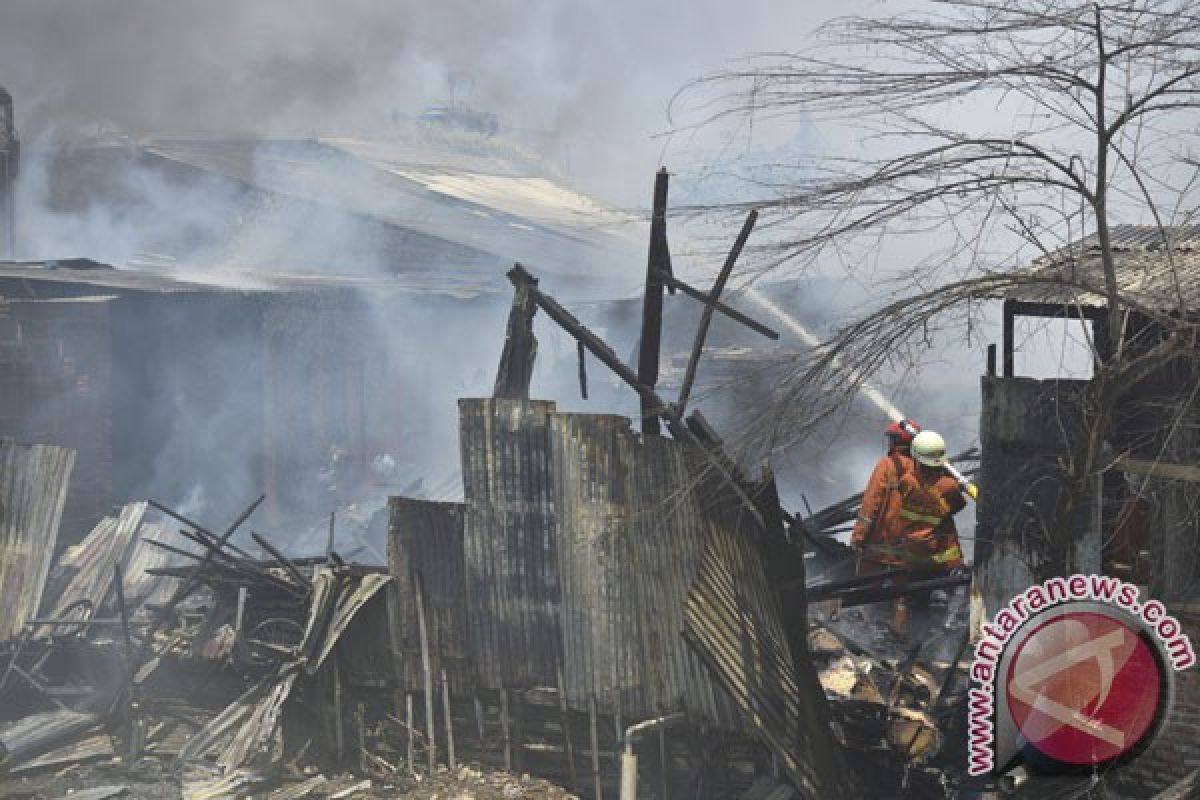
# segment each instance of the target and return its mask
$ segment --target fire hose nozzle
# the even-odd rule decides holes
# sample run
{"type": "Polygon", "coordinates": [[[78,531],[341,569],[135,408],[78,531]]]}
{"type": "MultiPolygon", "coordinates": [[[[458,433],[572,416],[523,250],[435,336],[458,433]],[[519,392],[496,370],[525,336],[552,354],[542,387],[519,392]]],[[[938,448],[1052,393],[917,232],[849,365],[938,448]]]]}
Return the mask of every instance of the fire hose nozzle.
{"type": "Polygon", "coordinates": [[[947,463],[944,466],[945,471],[953,478],[957,481],[961,489],[970,496],[972,500],[977,500],[979,492],[978,487],[967,479],[954,465],[947,463]]]}

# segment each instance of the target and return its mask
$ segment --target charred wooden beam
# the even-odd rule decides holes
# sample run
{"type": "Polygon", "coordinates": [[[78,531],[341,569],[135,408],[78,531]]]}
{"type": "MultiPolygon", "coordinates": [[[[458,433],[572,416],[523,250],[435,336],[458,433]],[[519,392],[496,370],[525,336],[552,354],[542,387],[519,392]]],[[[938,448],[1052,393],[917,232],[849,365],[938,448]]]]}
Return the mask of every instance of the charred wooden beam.
{"type": "Polygon", "coordinates": [[[1006,299],[1003,303],[1002,312],[1002,371],[1003,377],[1012,377],[1014,373],[1015,328],[1014,321],[1015,314],[1014,301],[1006,299]]]}
{"type": "Polygon", "coordinates": [[[295,565],[292,561],[285,556],[264,537],[252,531],[251,538],[273,557],[300,585],[311,589],[312,583],[295,565]]]}
{"type": "MultiPolygon", "coordinates": [[[[203,546],[210,547],[221,539],[217,535],[203,526],[170,508],[154,500],[148,500],[147,504],[179,522],[192,528],[204,541],[203,546]]],[[[226,548],[244,558],[251,558],[250,554],[236,545],[226,542],[216,549],[222,550],[226,548]]],[[[251,510],[261,503],[261,499],[254,504],[251,510]]]]}
{"type": "Polygon", "coordinates": [[[577,343],[578,376],[581,396],[584,400],[588,398],[586,361],[586,351],[581,341],[577,343]]]}
{"type": "Polygon", "coordinates": [[[528,286],[537,305],[554,321],[639,394],[644,409],[648,408],[666,421],[668,429],[676,439],[696,448],[718,475],[732,490],[762,529],[766,529],[765,521],[755,501],[750,497],[727,465],[695,436],[672,407],[650,387],[642,383],[635,372],[621,361],[618,355],[599,337],[591,331],[554,299],[537,289],[535,280],[519,263],[507,275],[515,285],[524,284],[528,286]]]}
{"type": "MultiPolygon", "coordinates": [[[[778,340],[780,336],[778,332],[721,301],[712,304],[716,311],[768,338],[774,340],[778,340]]],[[[664,284],[670,288],[675,289],[692,298],[706,304],[708,300],[708,294],[672,276],[662,277],[664,284]]]]}
{"type": "MultiPolygon", "coordinates": [[[[265,499],[265,495],[260,495],[222,534],[219,538],[214,538],[201,560],[193,569],[190,575],[159,610],[144,639],[143,648],[149,648],[153,640],[153,635],[166,620],[175,607],[194,592],[201,582],[200,578],[206,566],[212,563],[215,554],[230,544],[229,540],[240,526],[265,499]]],[[[148,504],[199,531],[203,529],[191,521],[151,500],[148,504]]]]}
{"type": "Polygon", "coordinates": [[[677,402],[679,414],[685,410],[691,393],[699,361],[715,309],[715,305],[719,300],[734,266],[755,224],[758,214],[757,210],[751,210],[747,217],[739,234],[725,261],[711,290],[704,301],[704,308],[699,322],[677,402]]]}
{"type": "MultiPolygon", "coordinates": [[[[235,580],[239,578],[248,583],[255,584],[265,581],[271,583],[281,589],[303,596],[305,592],[299,587],[271,573],[260,571],[248,566],[249,562],[241,562],[231,559],[221,564],[209,564],[207,569],[223,575],[233,575],[235,580]]],[[[156,540],[146,540],[147,544],[193,561],[202,561],[202,556],[156,540]]],[[[194,574],[190,571],[170,566],[146,569],[147,574],[163,576],[181,576],[186,578],[194,574]]]]}
{"type": "Polygon", "coordinates": [[[493,396],[498,398],[527,399],[537,351],[537,341],[533,331],[533,320],[537,307],[528,286],[517,284],[507,324],[505,341],[498,367],[493,396]]]}
{"type": "MultiPolygon", "coordinates": [[[[666,212],[669,176],[664,167],[656,175],[654,190],[649,249],[640,340],[637,379],[641,385],[652,388],[656,386],[659,378],[664,284],[662,276],[672,274],[669,250],[666,233],[666,212]]],[[[641,398],[642,410],[642,431],[646,434],[655,434],[659,432],[658,414],[644,394],[641,398]]]]}
{"type": "MultiPolygon", "coordinates": [[[[882,586],[893,580],[908,576],[909,571],[901,569],[891,569],[875,573],[856,576],[837,581],[823,581],[806,586],[806,593],[810,599],[820,599],[820,595],[829,595],[843,590],[867,586],[882,586]]],[[[792,583],[783,584],[780,588],[787,588],[796,584],[792,583]]]]}
{"type": "Polygon", "coordinates": [[[808,593],[808,599],[812,601],[836,598],[840,600],[842,607],[847,607],[881,602],[923,591],[938,589],[948,589],[968,585],[972,582],[972,577],[968,575],[948,575],[910,581],[889,581],[883,586],[865,586],[846,588],[839,591],[824,590],[808,593]]]}
{"type": "Polygon", "coordinates": [[[131,674],[132,673],[134,652],[130,621],[124,590],[124,576],[120,563],[113,563],[113,570],[114,575],[113,584],[117,609],[121,623],[125,658],[131,674]]]}

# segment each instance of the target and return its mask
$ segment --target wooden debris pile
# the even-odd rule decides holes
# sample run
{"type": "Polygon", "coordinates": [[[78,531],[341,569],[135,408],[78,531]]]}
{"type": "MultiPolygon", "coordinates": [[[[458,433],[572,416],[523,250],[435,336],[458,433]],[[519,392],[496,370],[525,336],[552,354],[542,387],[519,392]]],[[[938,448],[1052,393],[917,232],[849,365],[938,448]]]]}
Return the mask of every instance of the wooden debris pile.
{"type": "Polygon", "coordinates": [[[834,620],[815,613],[809,643],[820,682],[830,703],[835,738],[848,751],[872,766],[871,772],[861,777],[871,785],[863,788],[873,797],[895,792],[899,786],[911,797],[945,796],[954,782],[961,779],[965,760],[957,735],[965,715],[965,695],[968,682],[963,658],[968,644],[968,630],[955,619],[953,625],[936,628],[916,642],[897,639],[856,609],[839,614],[834,620]]]}
{"type": "Polygon", "coordinates": [[[129,766],[154,757],[174,764],[186,798],[244,797],[279,782],[285,774],[284,752],[320,763],[329,750],[341,750],[349,728],[338,673],[338,649],[343,635],[366,605],[379,602],[390,579],[384,570],[343,565],[335,552],[326,559],[289,560],[264,536],[249,536],[269,557],[258,559],[230,539],[262,501],[261,497],[219,535],[167,508],[151,503],[133,503],[101,522],[80,544],[66,550],[49,578],[43,615],[27,621],[20,635],[0,648],[0,777],[116,760],[129,766]],[[284,748],[285,722],[292,715],[310,740],[300,748],[284,748]],[[185,526],[176,532],[145,520],[150,506],[185,526]],[[326,726],[308,724],[312,713],[326,717],[326,726]]]}

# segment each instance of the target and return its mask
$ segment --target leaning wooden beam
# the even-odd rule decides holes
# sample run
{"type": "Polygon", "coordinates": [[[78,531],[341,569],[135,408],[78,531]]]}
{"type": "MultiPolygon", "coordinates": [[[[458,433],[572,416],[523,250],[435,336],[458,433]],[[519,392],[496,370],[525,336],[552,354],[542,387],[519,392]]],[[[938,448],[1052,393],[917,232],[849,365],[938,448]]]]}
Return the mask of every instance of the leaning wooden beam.
{"type": "Polygon", "coordinates": [[[266,539],[257,533],[252,531],[251,536],[254,541],[267,552],[303,587],[312,588],[312,583],[294,564],[266,539]]]}
{"type": "MultiPolygon", "coordinates": [[[[642,385],[653,388],[657,384],[659,376],[664,284],[661,277],[672,272],[666,232],[666,212],[669,176],[664,167],[656,175],[653,198],[653,205],[640,339],[637,377],[642,385]]],[[[648,434],[659,433],[658,416],[648,405],[648,399],[642,395],[642,432],[648,434]]]]}
{"type": "MultiPolygon", "coordinates": [[[[159,511],[190,527],[205,540],[204,546],[211,546],[220,539],[215,533],[168,507],[153,500],[148,500],[147,504],[159,511]]],[[[222,550],[226,548],[238,555],[245,558],[251,558],[250,554],[236,545],[225,541],[218,549],[222,550]]],[[[264,495],[251,506],[250,510],[255,509],[265,496],[264,495]]]]}
{"type": "Polygon", "coordinates": [[[124,576],[120,563],[113,563],[113,570],[114,575],[113,582],[116,603],[122,628],[124,653],[128,669],[131,675],[134,669],[133,659],[134,655],[133,640],[130,625],[130,620],[124,592],[124,576]]]}
{"type": "Polygon", "coordinates": [[[537,341],[533,331],[533,318],[536,311],[536,305],[527,287],[517,286],[507,324],[505,341],[498,367],[493,396],[498,398],[527,399],[537,352],[537,341]]]}
{"type": "MultiPolygon", "coordinates": [[[[153,642],[154,634],[167,619],[175,607],[194,592],[200,585],[204,568],[211,563],[216,553],[229,546],[229,540],[240,526],[265,499],[265,495],[260,495],[223,533],[219,538],[214,538],[200,562],[193,569],[189,577],[159,610],[143,641],[143,649],[149,648],[153,642]]],[[[200,531],[201,527],[172,511],[153,501],[149,501],[149,505],[200,531]]]]}
{"type": "MultiPolygon", "coordinates": [[[[208,566],[231,573],[243,576],[254,582],[268,581],[282,589],[301,596],[306,594],[303,589],[271,573],[255,571],[244,567],[236,561],[230,560],[219,565],[212,564],[208,566]]],[[[199,554],[193,553],[157,540],[145,539],[145,543],[179,556],[195,561],[202,561],[203,557],[199,554]]],[[[160,574],[161,568],[152,568],[146,572],[152,574],[160,574]]]]}
{"type": "MultiPolygon", "coordinates": [[[[780,336],[778,332],[720,301],[712,303],[716,311],[768,338],[778,340],[780,336]]],[[[672,276],[667,276],[662,279],[665,285],[682,293],[702,303],[708,303],[708,294],[672,276]]]]}
{"type": "Polygon", "coordinates": [[[734,266],[755,224],[758,214],[757,210],[751,210],[720,271],[711,291],[704,301],[704,308],[698,325],[677,403],[678,412],[682,414],[685,410],[691,393],[698,365],[716,304],[719,300],[734,266]]]}
{"type": "Polygon", "coordinates": [[[719,457],[693,434],[673,408],[651,388],[640,382],[636,373],[626,365],[607,344],[552,298],[537,289],[535,279],[519,263],[507,274],[514,286],[527,285],[540,309],[639,394],[643,401],[643,407],[664,419],[671,434],[678,440],[692,446],[703,456],[716,473],[733,491],[761,528],[767,527],[757,506],[719,457]]]}

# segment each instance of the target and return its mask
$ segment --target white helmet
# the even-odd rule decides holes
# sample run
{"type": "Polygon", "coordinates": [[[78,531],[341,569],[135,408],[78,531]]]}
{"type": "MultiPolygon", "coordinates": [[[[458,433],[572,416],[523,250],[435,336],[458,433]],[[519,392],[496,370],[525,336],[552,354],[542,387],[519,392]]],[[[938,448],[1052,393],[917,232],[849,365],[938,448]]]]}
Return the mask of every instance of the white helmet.
{"type": "Polygon", "coordinates": [[[942,466],[947,463],[945,442],[942,436],[932,430],[923,430],[913,438],[911,445],[911,452],[914,459],[918,462],[927,466],[936,467],[942,466]]]}

